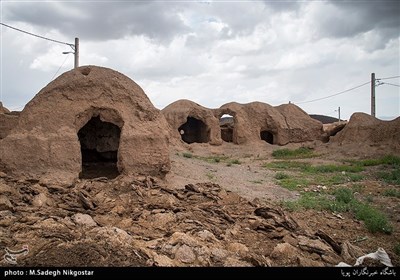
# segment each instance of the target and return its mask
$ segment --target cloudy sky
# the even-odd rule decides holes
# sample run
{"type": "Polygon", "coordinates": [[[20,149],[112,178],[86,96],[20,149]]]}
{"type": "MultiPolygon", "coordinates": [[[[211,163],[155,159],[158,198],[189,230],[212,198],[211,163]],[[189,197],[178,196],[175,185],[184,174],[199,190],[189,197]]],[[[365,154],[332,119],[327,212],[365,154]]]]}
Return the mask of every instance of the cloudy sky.
{"type": "MultiPolygon", "coordinates": [[[[400,76],[400,1],[236,1],[13,1],[1,0],[1,22],[33,33],[73,44],[75,36],[80,38],[80,65],[93,64],[112,68],[127,75],[141,86],[157,108],[162,108],[179,99],[190,99],[206,107],[215,108],[232,101],[243,103],[262,101],[275,106],[290,101],[297,104],[307,112],[337,116],[336,110],[340,105],[343,118],[349,118],[353,112],[370,112],[370,85],[366,84],[356,89],[330,98],[309,102],[359,86],[370,81],[371,72],[375,72],[378,79],[400,76]]],[[[73,54],[61,54],[71,50],[68,46],[36,38],[0,25],[1,31],[1,100],[6,107],[20,111],[28,101],[54,78],[73,67],[73,54]]],[[[400,113],[400,77],[382,80],[383,84],[376,88],[376,110],[378,118],[397,117],[400,113]]]]}

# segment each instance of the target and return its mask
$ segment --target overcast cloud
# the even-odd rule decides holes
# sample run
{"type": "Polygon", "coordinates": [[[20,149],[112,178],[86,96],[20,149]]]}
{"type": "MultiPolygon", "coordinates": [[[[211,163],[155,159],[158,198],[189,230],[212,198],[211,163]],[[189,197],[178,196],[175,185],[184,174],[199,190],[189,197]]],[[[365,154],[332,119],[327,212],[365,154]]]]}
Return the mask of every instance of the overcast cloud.
{"type": "MultiPolygon", "coordinates": [[[[370,113],[370,86],[366,85],[360,88],[338,96],[314,102],[306,102],[343,91],[369,81],[371,72],[375,72],[378,78],[400,76],[400,1],[384,1],[144,1],[84,1],[40,2],[1,1],[1,22],[19,28],[54,39],[73,43],[75,36],[80,38],[80,65],[92,64],[113,68],[130,77],[143,88],[156,107],[162,108],[179,99],[190,99],[204,106],[214,108],[231,101],[243,102],[260,101],[275,105],[290,102],[296,103],[307,112],[337,116],[336,110],[340,105],[343,117],[347,119],[356,111],[370,113]]],[[[6,107],[19,110],[42,88],[54,77],[73,68],[73,55],[62,55],[63,51],[71,51],[68,46],[45,41],[1,26],[1,100],[6,107]]],[[[385,84],[377,87],[377,116],[382,117],[397,117],[400,113],[400,87],[400,77],[381,81],[395,85],[385,84]]]]}

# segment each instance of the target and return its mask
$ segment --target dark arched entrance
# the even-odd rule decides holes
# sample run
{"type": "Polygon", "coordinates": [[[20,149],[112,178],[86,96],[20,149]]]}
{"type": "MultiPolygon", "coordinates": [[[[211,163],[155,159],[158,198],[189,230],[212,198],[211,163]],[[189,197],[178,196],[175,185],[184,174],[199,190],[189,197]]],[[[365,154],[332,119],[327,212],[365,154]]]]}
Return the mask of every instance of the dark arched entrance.
{"type": "Polygon", "coordinates": [[[117,164],[118,160],[118,152],[120,140],[121,129],[116,125],[112,123],[102,121],[99,116],[92,117],[79,131],[78,135],[81,147],[82,163],[82,171],[79,178],[94,178],[101,177],[114,178],[119,175],[117,164]]]}
{"type": "Polygon", "coordinates": [[[194,143],[208,143],[209,141],[209,130],[206,124],[202,121],[192,117],[188,117],[187,122],[178,128],[178,130],[181,135],[182,140],[187,143],[189,144],[194,143]]]}
{"type": "Polygon", "coordinates": [[[274,136],[271,132],[266,130],[262,130],[260,133],[260,137],[262,141],[263,140],[270,144],[274,144],[274,136]]]}
{"type": "Polygon", "coordinates": [[[221,139],[226,142],[233,142],[233,132],[235,124],[234,117],[228,114],[224,114],[220,119],[221,139]]]}

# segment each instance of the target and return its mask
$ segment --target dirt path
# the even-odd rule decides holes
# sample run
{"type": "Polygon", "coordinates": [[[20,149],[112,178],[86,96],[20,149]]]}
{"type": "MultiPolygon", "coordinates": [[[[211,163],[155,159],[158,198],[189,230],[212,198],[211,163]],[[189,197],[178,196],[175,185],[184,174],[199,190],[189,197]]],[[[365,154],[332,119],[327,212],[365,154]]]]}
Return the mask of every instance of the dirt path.
{"type": "Polygon", "coordinates": [[[299,194],[287,190],[276,185],[274,178],[275,172],[261,166],[266,161],[260,160],[266,158],[270,151],[261,151],[256,156],[246,153],[245,149],[240,151],[234,150],[235,146],[228,144],[225,149],[220,149],[216,148],[208,150],[204,150],[201,145],[195,147],[191,158],[183,156],[184,152],[175,151],[171,152],[171,157],[172,169],[168,177],[168,184],[177,188],[183,188],[186,184],[191,183],[211,182],[216,183],[228,190],[236,193],[244,197],[249,200],[259,199],[262,201],[270,201],[293,200],[297,198],[299,194]],[[212,161],[211,157],[228,157],[220,162],[212,161]],[[230,162],[237,160],[241,163],[235,164],[230,162]]]}

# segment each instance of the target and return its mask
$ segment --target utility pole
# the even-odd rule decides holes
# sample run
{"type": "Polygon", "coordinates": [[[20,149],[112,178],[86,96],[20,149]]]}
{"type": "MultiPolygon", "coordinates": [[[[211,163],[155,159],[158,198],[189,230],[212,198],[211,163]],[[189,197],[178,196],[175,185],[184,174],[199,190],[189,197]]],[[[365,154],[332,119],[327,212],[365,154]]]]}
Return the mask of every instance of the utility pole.
{"type": "Polygon", "coordinates": [[[375,108],[375,73],[371,73],[371,116],[375,117],[376,113],[375,108]]]}
{"type": "Polygon", "coordinates": [[[74,53],[74,68],[78,68],[79,66],[79,38],[75,38],[74,53]]]}
{"type": "Polygon", "coordinates": [[[338,118],[339,122],[341,122],[341,118],[340,105],[338,108],[338,118]]]}

